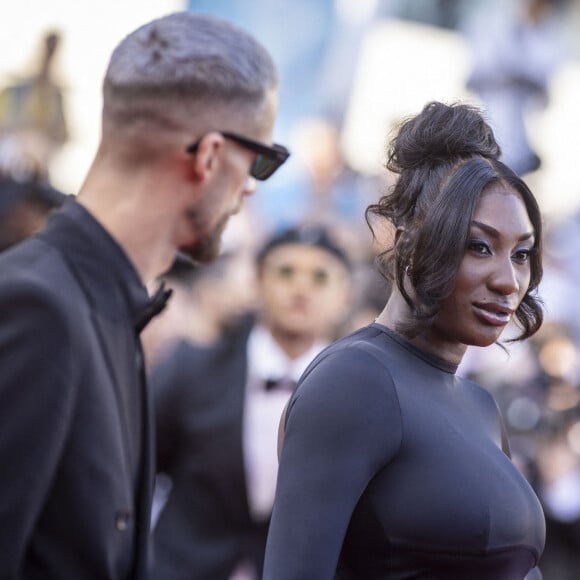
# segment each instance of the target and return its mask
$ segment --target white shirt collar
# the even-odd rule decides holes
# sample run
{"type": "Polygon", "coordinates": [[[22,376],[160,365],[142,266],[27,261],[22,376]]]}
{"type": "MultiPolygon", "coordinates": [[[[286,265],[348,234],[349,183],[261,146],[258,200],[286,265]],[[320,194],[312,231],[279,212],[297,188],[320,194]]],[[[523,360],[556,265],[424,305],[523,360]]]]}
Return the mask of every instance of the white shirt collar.
{"type": "Polygon", "coordinates": [[[248,366],[249,376],[259,380],[287,378],[297,381],[312,360],[328,343],[324,341],[316,341],[308,351],[296,359],[290,359],[265,327],[258,324],[251,331],[247,345],[248,366]]]}

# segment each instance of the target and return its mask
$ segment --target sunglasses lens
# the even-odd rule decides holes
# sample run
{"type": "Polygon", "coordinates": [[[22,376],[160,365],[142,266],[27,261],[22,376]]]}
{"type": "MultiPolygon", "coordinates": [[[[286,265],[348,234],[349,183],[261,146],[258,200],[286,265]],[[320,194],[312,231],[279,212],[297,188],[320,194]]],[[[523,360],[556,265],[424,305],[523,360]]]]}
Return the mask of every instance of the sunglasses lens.
{"type": "Polygon", "coordinates": [[[264,180],[271,176],[281,164],[279,163],[277,159],[272,159],[268,158],[263,155],[258,155],[252,166],[250,173],[255,179],[260,180],[264,180]]]}

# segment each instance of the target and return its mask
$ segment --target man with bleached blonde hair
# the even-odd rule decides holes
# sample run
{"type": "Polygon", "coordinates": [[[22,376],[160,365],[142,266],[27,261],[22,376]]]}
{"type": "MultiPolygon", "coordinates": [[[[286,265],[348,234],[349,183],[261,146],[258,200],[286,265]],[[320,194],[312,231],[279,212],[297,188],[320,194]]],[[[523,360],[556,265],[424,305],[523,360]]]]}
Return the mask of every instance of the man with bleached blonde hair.
{"type": "Polygon", "coordinates": [[[219,252],[219,240],[228,218],[240,208],[243,197],[256,191],[256,179],[266,179],[288,158],[287,149],[270,143],[276,108],[277,73],[268,53],[249,34],[217,18],[193,13],[175,13],[150,22],[127,36],[113,52],[105,77],[101,143],[76,200],[69,200],[51,219],[44,230],[0,257],[0,404],[4,417],[0,431],[0,461],[6,467],[0,493],[0,578],[133,579],[146,579],[149,565],[149,525],[153,467],[150,407],[139,334],[146,324],[164,305],[168,295],[161,288],[151,300],[145,286],[169,268],[178,251],[201,263],[212,260],[219,252]]]}

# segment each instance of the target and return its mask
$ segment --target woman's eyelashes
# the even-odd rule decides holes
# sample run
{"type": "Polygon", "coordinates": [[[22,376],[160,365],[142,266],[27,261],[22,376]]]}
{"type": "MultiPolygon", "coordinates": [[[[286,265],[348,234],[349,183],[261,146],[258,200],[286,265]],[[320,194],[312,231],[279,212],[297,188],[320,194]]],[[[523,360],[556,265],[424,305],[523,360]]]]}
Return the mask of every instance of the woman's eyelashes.
{"type": "MultiPolygon", "coordinates": [[[[492,245],[485,241],[478,239],[471,239],[468,243],[468,251],[480,256],[489,256],[493,255],[493,249],[492,245]]],[[[517,248],[511,255],[514,262],[521,264],[527,263],[529,260],[533,250],[529,246],[517,248]]]]}
{"type": "Polygon", "coordinates": [[[518,263],[519,263],[523,264],[528,262],[530,258],[532,251],[530,248],[520,248],[515,251],[513,255],[513,259],[518,263]]]}
{"type": "Polygon", "coordinates": [[[468,243],[468,249],[469,251],[479,255],[491,255],[491,249],[488,243],[484,241],[477,239],[471,239],[468,243]]]}

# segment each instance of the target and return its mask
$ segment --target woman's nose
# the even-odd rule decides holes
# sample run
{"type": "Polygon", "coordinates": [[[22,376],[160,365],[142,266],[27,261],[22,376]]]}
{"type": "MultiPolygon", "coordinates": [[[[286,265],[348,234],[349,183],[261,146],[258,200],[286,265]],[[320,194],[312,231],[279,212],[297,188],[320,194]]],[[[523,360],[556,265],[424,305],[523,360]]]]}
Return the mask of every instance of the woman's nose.
{"type": "Polygon", "coordinates": [[[519,291],[520,285],[516,268],[514,264],[511,259],[503,259],[498,261],[490,277],[490,285],[493,290],[503,295],[510,295],[519,291]]]}

